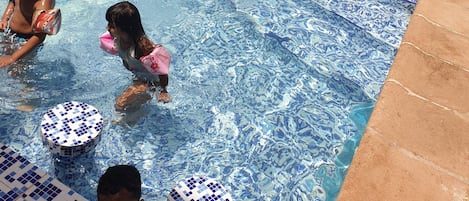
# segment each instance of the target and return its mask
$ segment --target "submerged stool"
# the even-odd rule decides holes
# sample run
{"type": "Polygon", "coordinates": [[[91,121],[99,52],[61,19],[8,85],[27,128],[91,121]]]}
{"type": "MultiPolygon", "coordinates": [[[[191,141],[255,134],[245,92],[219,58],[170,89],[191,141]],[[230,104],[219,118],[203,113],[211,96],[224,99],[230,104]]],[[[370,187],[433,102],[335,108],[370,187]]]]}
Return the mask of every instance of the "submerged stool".
{"type": "Polygon", "coordinates": [[[194,177],[187,178],[178,182],[174,188],[171,191],[168,196],[168,201],[233,201],[231,195],[227,192],[223,186],[212,179],[200,176],[192,176],[194,177]]]}
{"type": "Polygon", "coordinates": [[[103,118],[96,108],[90,105],[80,102],[73,101],[60,104],[49,110],[44,115],[41,124],[41,131],[43,143],[48,146],[54,158],[65,159],[71,159],[76,156],[86,153],[94,149],[100,139],[100,133],[103,127],[103,118]]]}

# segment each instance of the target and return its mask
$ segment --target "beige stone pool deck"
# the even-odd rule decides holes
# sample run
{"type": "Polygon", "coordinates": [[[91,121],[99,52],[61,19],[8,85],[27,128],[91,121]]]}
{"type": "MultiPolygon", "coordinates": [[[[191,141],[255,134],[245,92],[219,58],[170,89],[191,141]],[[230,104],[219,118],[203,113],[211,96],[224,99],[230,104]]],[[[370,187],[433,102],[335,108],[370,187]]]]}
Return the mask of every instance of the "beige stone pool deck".
{"type": "Polygon", "coordinates": [[[339,194],[337,201],[459,201],[469,201],[469,0],[419,0],[376,104],[339,194]]]}

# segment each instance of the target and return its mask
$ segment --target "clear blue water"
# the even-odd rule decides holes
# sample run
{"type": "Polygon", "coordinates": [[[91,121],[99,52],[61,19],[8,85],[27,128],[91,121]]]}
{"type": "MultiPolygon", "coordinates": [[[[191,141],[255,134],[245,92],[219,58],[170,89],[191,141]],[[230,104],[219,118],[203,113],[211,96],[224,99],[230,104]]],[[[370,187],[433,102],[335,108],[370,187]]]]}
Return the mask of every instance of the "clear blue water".
{"type": "Polygon", "coordinates": [[[373,0],[257,1],[133,0],[141,12],[146,33],[154,41],[165,45],[172,54],[169,91],[174,101],[166,105],[152,101],[142,109],[140,119],[131,127],[112,124],[111,120],[117,118],[113,107],[115,98],[130,84],[131,74],[123,67],[119,58],[108,55],[99,49],[98,36],[105,31],[104,12],[115,0],[57,0],[56,7],[62,8],[62,27],[59,34],[47,38],[45,47],[33,58],[13,68],[27,68],[14,76],[7,75],[7,69],[1,69],[0,106],[0,141],[19,152],[29,160],[91,200],[95,200],[97,180],[107,167],[117,164],[134,164],[142,172],[144,199],[149,200],[165,200],[168,193],[178,180],[195,175],[205,175],[221,182],[236,200],[335,200],[365,125],[393,59],[416,2],[401,0],[373,0]],[[39,128],[42,116],[49,108],[69,100],[86,102],[98,108],[106,120],[101,142],[94,152],[80,158],[65,171],[60,164],[54,163],[46,147],[42,145],[39,128]],[[37,105],[33,112],[25,113],[14,109],[19,104],[37,105]]]}

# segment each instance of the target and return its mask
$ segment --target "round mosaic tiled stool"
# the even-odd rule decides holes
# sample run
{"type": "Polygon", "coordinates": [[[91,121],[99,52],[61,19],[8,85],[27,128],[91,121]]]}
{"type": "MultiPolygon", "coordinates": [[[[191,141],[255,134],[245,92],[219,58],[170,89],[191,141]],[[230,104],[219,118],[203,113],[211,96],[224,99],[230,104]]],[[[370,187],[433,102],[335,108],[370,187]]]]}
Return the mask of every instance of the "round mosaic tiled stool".
{"type": "Polygon", "coordinates": [[[49,110],[44,115],[41,124],[41,132],[43,143],[48,146],[54,158],[72,158],[88,152],[94,149],[100,139],[100,133],[103,127],[103,118],[96,108],[92,106],[81,102],[71,101],[60,104],[49,110]]]}
{"type": "Polygon", "coordinates": [[[172,189],[168,196],[168,201],[233,201],[232,197],[225,189],[222,185],[218,183],[214,180],[209,178],[198,176],[192,176],[194,177],[187,178],[178,182],[176,186],[172,189]]]}

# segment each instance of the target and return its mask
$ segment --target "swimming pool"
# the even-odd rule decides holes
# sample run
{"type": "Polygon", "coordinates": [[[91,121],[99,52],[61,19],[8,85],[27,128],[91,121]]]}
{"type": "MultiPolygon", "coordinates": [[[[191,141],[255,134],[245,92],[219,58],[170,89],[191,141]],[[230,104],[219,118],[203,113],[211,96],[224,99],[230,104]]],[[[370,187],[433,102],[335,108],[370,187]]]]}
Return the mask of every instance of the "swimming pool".
{"type": "Polygon", "coordinates": [[[357,143],[361,136],[362,125],[356,126],[349,116],[366,110],[376,99],[416,2],[400,0],[358,1],[334,1],[328,0],[306,1],[186,1],[182,0],[166,1],[134,0],[142,15],[144,26],[151,39],[166,46],[173,56],[170,78],[169,91],[174,101],[166,105],[153,101],[142,109],[142,118],[131,127],[112,124],[110,120],[115,119],[114,100],[130,82],[131,77],[118,58],[108,55],[99,49],[98,36],[105,31],[104,15],[106,8],[116,1],[104,0],[57,0],[56,7],[62,8],[63,22],[60,34],[48,38],[44,47],[32,61],[20,64],[29,70],[10,77],[3,68],[0,74],[3,84],[0,90],[1,142],[16,150],[33,163],[57,177],[90,200],[94,200],[97,180],[108,166],[124,163],[135,164],[141,172],[144,183],[143,193],[146,200],[165,200],[169,191],[178,180],[195,175],[205,175],[220,181],[232,194],[235,200],[333,200],[337,194],[357,143]],[[106,121],[101,141],[94,153],[80,159],[73,170],[63,175],[57,172],[48,152],[40,141],[39,126],[43,113],[54,105],[71,100],[86,102],[99,109],[106,121]],[[16,111],[15,106],[26,103],[38,106],[34,111],[27,113],[16,111]]]}

